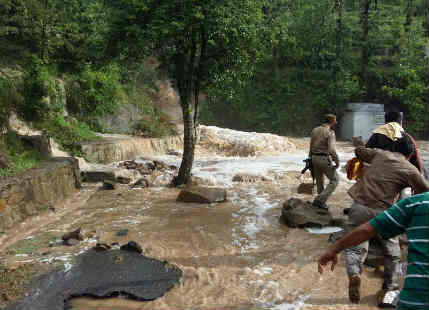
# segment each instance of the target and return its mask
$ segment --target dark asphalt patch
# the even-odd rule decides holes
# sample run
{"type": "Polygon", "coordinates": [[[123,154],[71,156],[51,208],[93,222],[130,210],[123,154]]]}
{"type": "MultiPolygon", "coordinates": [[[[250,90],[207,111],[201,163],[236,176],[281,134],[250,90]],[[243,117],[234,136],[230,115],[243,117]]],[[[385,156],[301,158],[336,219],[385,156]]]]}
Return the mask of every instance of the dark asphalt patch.
{"type": "Polygon", "coordinates": [[[177,267],[161,261],[148,258],[138,253],[120,250],[114,250],[98,252],[92,249],[77,257],[77,263],[68,270],[62,269],[56,269],[32,281],[26,296],[16,303],[7,306],[4,310],[62,310],[70,308],[69,302],[70,298],[82,296],[103,297],[114,296],[118,294],[123,294],[137,300],[153,300],[162,296],[179,282],[183,272],[177,267]]]}

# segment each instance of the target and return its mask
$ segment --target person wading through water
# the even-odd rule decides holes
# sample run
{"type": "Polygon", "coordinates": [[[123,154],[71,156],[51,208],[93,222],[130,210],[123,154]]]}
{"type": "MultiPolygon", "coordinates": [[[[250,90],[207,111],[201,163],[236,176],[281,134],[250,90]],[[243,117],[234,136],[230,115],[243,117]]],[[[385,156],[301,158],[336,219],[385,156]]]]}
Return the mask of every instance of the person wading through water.
{"type": "MultiPolygon", "coordinates": [[[[397,140],[396,152],[360,147],[356,148],[355,153],[358,159],[371,165],[362,177],[349,189],[348,194],[354,199],[348,214],[349,219],[346,223],[345,231],[349,232],[378,215],[395,203],[401,190],[410,186],[417,194],[429,191],[429,184],[418,170],[409,161],[415,150],[414,146],[410,138],[405,135],[397,140]]],[[[382,289],[379,294],[380,298],[379,306],[392,306],[383,298],[389,294],[394,295],[399,288],[400,256],[399,239],[396,237],[392,239],[380,239],[384,255],[384,281],[382,289]]],[[[359,303],[362,267],[368,252],[368,242],[367,241],[356,246],[350,247],[345,250],[347,273],[349,277],[349,300],[354,303],[359,303]]]]}
{"type": "Polygon", "coordinates": [[[406,232],[409,241],[408,252],[408,261],[404,285],[397,299],[396,310],[425,310],[429,309],[429,212],[429,192],[421,194],[417,195],[402,200],[397,203],[368,222],[361,225],[339,240],[318,258],[318,269],[319,273],[323,273],[324,267],[330,262],[332,262],[331,268],[332,272],[338,261],[338,253],[349,247],[355,246],[372,238],[378,236],[386,240],[406,232]]]}
{"type": "Polygon", "coordinates": [[[316,183],[318,196],[317,195],[312,203],[313,206],[328,210],[326,203],[329,197],[335,190],[339,182],[339,176],[336,170],[339,166],[339,158],[335,148],[336,138],[333,128],[337,123],[335,114],[325,114],[325,123],[313,129],[311,135],[309,158],[311,157],[314,176],[316,183]],[[329,183],[325,189],[324,184],[324,175],[329,179],[329,183]],[[331,164],[333,160],[335,164],[331,164]]]}

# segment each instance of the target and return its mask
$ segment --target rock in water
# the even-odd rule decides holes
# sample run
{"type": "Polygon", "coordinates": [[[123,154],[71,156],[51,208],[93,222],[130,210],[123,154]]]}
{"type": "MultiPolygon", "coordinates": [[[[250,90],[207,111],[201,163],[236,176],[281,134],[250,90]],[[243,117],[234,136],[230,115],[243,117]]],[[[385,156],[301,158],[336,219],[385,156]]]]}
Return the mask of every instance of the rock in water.
{"type": "Polygon", "coordinates": [[[202,203],[207,203],[222,202],[226,201],[227,195],[225,189],[212,187],[208,187],[194,186],[195,187],[184,188],[179,194],[177,201],[187,202],[202,203]]]}
{"type": "Polygon", "coordinates": [[[296,198],[291,198],[283,204],[281,217],[285,224],[290,227],[294,228],[315,227],[323,227],[332,225],[333,218],[330,212],[316,207],[312,206],[310,202],[305,202],[300,199],[296,198]]]}
{"type": "Polygon", "coordinates": [[[312,195],[314,193],[314,189],[315,185],[312,183],[300,183],[297,189],[297,192],[300,194],[308,194],[312,195]]]}
{"type": "Polygon", "coordinates": [[[103,183],[103,189],[108,190],[112,190],[116,189],[116,183],[114,181],[108,180],[104,180],[103,183]]]}
{"type": "Polygon", "coordinates": [[[4,310],[61,310],[71,308],[68,301],[73,297],[85,296],[102,297],[108,297],[120,292],[136,300],[153,300],[162,296],[177,284],[182,276],[182,272],[179,268],[158,260],[149,258],[134,252],[118,250],[97,251],[93,249],[77,257],[77,264],[67,270],[61,269],[56,269],[34,280],[30,286],[27,295],[16,303],[8,305],[4,310]]]}
{"type": "Polygon", "coordinates": [[[80,226],[79,228],[71,232],[67,233],[62,236],[62,240],[66,241],[70,239],[74,239],[80,241],[84,240],[84,239],[81,228],[80,226]]]}
{"type": "Polygon", "coordinates": [[[133,241],[131,241],[126,244],[121,246],[120,249],[124,251],[136,252],[137,253],[141,254],[143,251],[140,245],[137,243],[133,241]]]}

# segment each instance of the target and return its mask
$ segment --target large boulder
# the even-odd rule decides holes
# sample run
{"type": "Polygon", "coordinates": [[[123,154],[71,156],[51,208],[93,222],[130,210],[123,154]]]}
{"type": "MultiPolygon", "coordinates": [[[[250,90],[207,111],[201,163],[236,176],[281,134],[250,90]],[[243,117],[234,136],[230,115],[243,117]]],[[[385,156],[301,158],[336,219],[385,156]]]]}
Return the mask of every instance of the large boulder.
{"type": "Polygon", "coordinates": [[[267,179],[266,177],[261,175],[257,175],[245,173],[240,173],[236,175],[235,175],[232,180],[233,182],[252,183],[254,183],[260,181],[268,181],[268,177],[267,179]]]}
{"type": "Polygon", "coordinates": [[[300,183],[298,187],[297,188],[297,193],[302,194],[310,194],[310,195],[314,194],[314,189],[315,185],[312,183],[300,183]]]}
{"type": "Polygon", "coordinates": [[[225,189],[213,187],[207,187],[196,186],[192,187],[186,188],[180,192],[178,196],[177,201],[186,202],[203,203],[207,203],[222,202],[226,201],[227,195],[225,189]]]}
{"type": "Polygon", "coordinates": [[[137,174],[132,171],[126,169],[114,167],[100,165],[94,164],[87,164],[82,169],[81,175],[84,182],[102,182],[107,180],[123,184],[128,184],[132,181],[137,177],[138,173],[137,174]]]}
{"type": "Polygon", "coordinates": [[[18,301],[7,306],[4,310],[23,310],[27,309],[38,310],[59,310],[72,308],[70,302],[73,297],[87,296],[97,298],[114,296],[120,294],[141,301],[151,301],[163,296],[167,292],[179,285],[183,272],[178,267],[167,262],[147,257],[140,254],[142,248],[134,242],[130,242],[126,245],[122,245],[121,250],[110,250],[104,245],[100,245],[76,257],[76,263],[68,269],[60,268],[55,268],[48,273],[36,278],[30,283],[27,293],[18,301]]]}
{"type": "Polygon", "coordinates": [[[289,198],[283,205],[281,217],[285,224],[290,227],[294,228],[315,227],[319,227],[330,226],[333,222],[332,214],[328,211],[312,206],[311,203],[303,201],[297,198],[289,198]]]}

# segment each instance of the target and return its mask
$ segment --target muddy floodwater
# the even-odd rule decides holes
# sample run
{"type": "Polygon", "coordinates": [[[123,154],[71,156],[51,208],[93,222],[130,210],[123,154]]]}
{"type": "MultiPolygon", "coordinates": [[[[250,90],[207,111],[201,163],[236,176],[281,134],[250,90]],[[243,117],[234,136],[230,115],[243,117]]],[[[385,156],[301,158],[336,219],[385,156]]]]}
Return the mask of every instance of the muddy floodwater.
{"type": "MultiPolygon", "coordinates": [[[[99,242],[124,244],[130,241],[136,241],[142,246],[144,255],[169,262],[178,266],[183,272],[182,283],[155,301],[139,302],[123,298],[94,299],[88,298],[75,298],[72,303],[75,310],[178,309],[353,309],[376,309],[375,295],[381,284],[381,272],[373,268],[366,268],[363,274],[362,296],[361,305],[351,305],[348,300],[347,291],[348,280],[345,273],[343,256],[336,271],[318,275],[315,261],[317,257],[328,245],[329,234],[314,234],[302,229],[290,229],[280,222],[282,202],[291,197],[296,197],[311,201],[312,196],[296,194],[296,189],[306,153],[305,148],[290,154],[249,158],[205,157],[197,156],[193,173],[205,184],[227,188],[228,202],[213,204],[182,203],[175,201],[181,189],[162,187],[131,189],[127,184],[110,191],[101,190],[100,184],[84,184],[82,190],[63,204],[56,207],[56,211],[25,222],[1,237],[0,258],[5,265],[37,264],[72,265],[74,257],[99,242]],[[76,246],[48,246],[65,233],[79,227],[88,233],[87,238],[76,246]],[[240,173],[249,173],[265,177],[264,181],[232,182],[233,176],[240,173]]],[[[346,192],[352,184],[344,178],[343,172],[340,185],[328,202],[333,215],[341,218],[343,209],[349,206],[351,201],[346,192]]],[[[352,156],[352,145],[341,143],[342,164],[352,156]]],[[[160,159],[179,165],[179,160],[171,156],[160,159]]]]}

